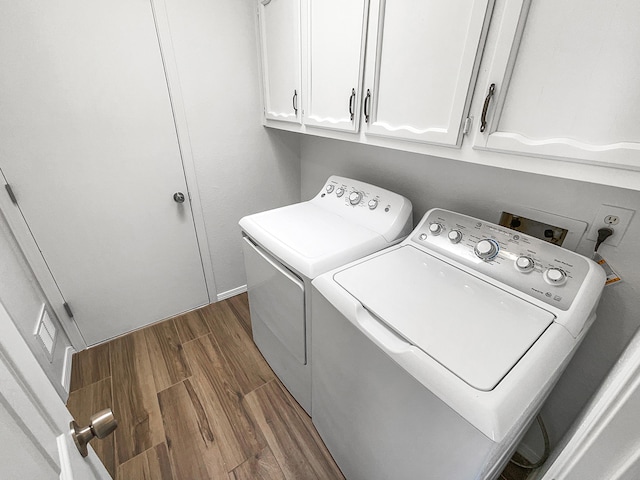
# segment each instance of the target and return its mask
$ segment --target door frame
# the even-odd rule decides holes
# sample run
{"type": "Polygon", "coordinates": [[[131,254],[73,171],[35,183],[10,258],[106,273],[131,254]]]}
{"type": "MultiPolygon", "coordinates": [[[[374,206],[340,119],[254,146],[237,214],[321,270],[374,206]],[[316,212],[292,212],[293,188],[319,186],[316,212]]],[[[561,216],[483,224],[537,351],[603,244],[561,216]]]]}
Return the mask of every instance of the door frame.
{"type": "MultiPolygon", "coordinates": [[[[0,192],[0,211],[4,216],[23,254],[51,307],[55,313],[62,327],[76,351],[85,350],[87,346],[73,318],[68,316],[64,307],[65,300],[56,283],[18,206],[13,203],[7,194],[0,192]]],[[[5,185],[7,182],[4,174],[0,168],[0,179],[5,185]]]]}
{"type": "Polygon", "coordinates": [[[629,438],[635,436],[635,425],[630,423],[624,432],[619,430],[620,422],[624,423],[624,419],[636,415],[638,394],[640,390],[640,330],[638,330],[599,387],[553,452],[546,464],[531,476],[531,480],[551,480],[563,478],[575,478],[585,469],[584,464],[594,465],[594,459],[597,465],[606,468],[612,479],[619,480],[626,479],[629,472],[640,470],[640,454],[630,455],[623,460],[615,457],[614,453],[626,445],[632,451],[637,443],[629,445],[629,438]]]}
{"type": "MultiPolygon", "coordinates": [[[[205,219],[199,192],[195,166],[189,135],[185,108],[179,81],[177,64],[172,44],[166,8],[164,0],[151,0],[151,9],[153,16],[163,65],[181,159],[181,163],[187,187],[189,201],[209,302],[216,301],[218,293],[216,289],[212,258],[209,247],[209,242],[206,230],[205,219]]],[[[87,345],[74,319],[68,315],[64,307],[65,300],[18,206],[12,203],[8,195],[0,191],[0,213],[3,214],[27,262],[75,350],[80,351],[86,349],[87,345]]],[[[0,168],[0,180],[8,184],[0,168]]]]}

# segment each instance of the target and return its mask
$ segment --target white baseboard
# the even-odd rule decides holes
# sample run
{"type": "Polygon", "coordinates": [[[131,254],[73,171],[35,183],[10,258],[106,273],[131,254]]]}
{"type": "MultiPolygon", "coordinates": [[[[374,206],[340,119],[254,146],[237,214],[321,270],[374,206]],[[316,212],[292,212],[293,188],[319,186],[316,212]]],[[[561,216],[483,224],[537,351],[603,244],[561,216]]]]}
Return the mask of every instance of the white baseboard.
{"type": "Polygon", "coordinates": [[[72,357],[75,352],[74,348],[70,346],[67,346],[64,353],[64,358],[62,374],[61,383],[66,392],[69,393],[70,389],[71,374],[72,366],[72,357]]]}
{"type": "Polygon", "coordinates": [[[239,294],[243,293],[247,291],[247,285],[243,285],[241,286],[221,293],[217,295],[217,301],[221,301],[239,294]]]}

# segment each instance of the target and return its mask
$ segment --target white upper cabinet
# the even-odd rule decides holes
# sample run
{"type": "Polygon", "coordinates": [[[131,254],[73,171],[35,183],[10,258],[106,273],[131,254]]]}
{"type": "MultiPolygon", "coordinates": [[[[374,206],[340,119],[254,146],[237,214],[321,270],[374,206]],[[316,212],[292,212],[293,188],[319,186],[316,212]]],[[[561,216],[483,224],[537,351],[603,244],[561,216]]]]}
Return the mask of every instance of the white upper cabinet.
{"type": "Polygon", "coordinates": [[[304,120],[306,125],[353,132],[358,130],[364,62],[364,48],[366,40],[366,27],[369,0],[307,0],[306,6],[307,46],[306,65],[307,83],[304,120]]]}
{"type": "Polygon", "coordinates": [[[401,0],[259,0],[264,70],[265,126],[453,159],[630,188],[640,189],[640,123],[636,119],[640,106],[640,27],[640,0],[568,0],[561,2],[553,0],[401,0]],[[297,95],[297,114],[293,108],[295,91],[297,95]],[[463,145],[465,133],[472,138],[463,145]]]}
{"type": "Polygon", "coordinates": [[[591,0],[537,0],[533,2],[509,0],[500,26],[498,42],[486,85],[479,86],[479,94],[487,95],[491,84],[495,84],[493,97],[488,101],[487,122],[484,132],[477,131],[474,143],[476,148],[590,162],[631,169],[640,169],[640,123],[637,118],[640,107],[640,27],[640,2],[636,0],[617,0],[610,2],[591,0]]]}
{"type": "Polygon", "coordinates": [[[469,105],[476,73],[493,4],[493,0],[406,0],[401,2],[380,0],[372,0],[369,28],[369,42],[365,83],[364,113],[366,125],[364,130],[367,135],[377,135],[452,146],[460,145],[463,125],[469,105]]]}
{"type": "Polygon", "coordinates": [[[260,0],[258,6],[261,47],[265,118],[271,120],[300,123],[301,115],[301,71],[300,0],[260,0]]]}

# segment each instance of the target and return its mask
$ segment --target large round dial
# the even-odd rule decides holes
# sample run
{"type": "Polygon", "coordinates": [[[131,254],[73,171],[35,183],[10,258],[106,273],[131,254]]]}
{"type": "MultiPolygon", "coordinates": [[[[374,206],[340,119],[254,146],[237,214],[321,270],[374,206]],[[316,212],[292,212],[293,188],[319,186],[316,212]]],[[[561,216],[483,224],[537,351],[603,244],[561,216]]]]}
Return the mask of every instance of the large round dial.
{"type": "Polygon", "coordinates": [[[448,238],[450,242],[455,244],[459,243],[462,239],[463,236],[460,230],[451,230],[448,234],[448,238]]]}
{"type": "Polygon", "coordinates": [[[431,223],[429,226],[429,232],[434,235],[440,235],[440,232],[441,234],[443,230],[443,226],[441,224],[437,223],[431,223]]]}
{"type": "Polygon", "coordinates": [[[474,249],[474,253],[480,258],[484,260],[490,260],[497,256],[499,251],[499,247],[498,243],[494,240],[490,239],[481,239],[476,245],[474,249]]]}
{"type": "Polygon", "coordinates": [[[349,196],[349,201],[352,205],[356,205],[361,202],[362,197],[362,193],[357,191],[353,191],[349,196]]]}
{"type": "Polygon", "coordinates": [[[525,273],[529,272],[533,270],[535,266],[535,262],[532,258],[528,256],[523,255],[518,257],[515,261],[515,266],[518,271],[525,273]]]}
{"type": "Polygon", "coordinates": [[[345,189],[341,187],[337,189],[336,192],[337,197],[343,197],[341,196],[345,193],[345,189]]]}
{"type": "Polygon", "coordinates": [[[326,190],[327,193],[332,193],[334,189],[334,185],[330,184],[331,185],[327,185],[326,190]]]}
{"type": "Polygon", "coordinates": [[[566,274],[564,271],[558,268],[549,268],[544,272],[543,276],[546,282],[553,285],[561,285],[565,283],[567,279],[566,274]]]}

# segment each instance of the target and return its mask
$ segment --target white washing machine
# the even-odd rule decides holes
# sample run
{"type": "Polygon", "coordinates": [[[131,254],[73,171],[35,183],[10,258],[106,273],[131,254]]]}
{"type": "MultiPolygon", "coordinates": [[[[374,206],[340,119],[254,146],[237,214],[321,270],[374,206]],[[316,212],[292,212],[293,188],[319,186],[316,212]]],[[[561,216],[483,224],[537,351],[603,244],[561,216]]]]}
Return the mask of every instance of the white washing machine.
{"type": "Polygon", "coordinates": [[[324,272],[399,242],[409,234],[412,228],[412,206],[409,200],[385,189],[347,178],[331,176],[318,194],[308,201],[244,217],[239,221],[243,232],[243,247],[247,279],[253,337],[254,341],[269,364],[293,396],[307,412],[311,413],[310,291],[312,279],[324,272]]]}
{"type": "Polygon", "coordinates": [[[408,238],[400,244],[320,276],[313,281],[312,316],[314,362],[312,366],[312,420],[347,479],[352,480],[461,480],[496,479],[591,325],[606,278],[601,267],[581,255],[497,225],[449,211],[436,209],[429,211],[408,238]]]}

